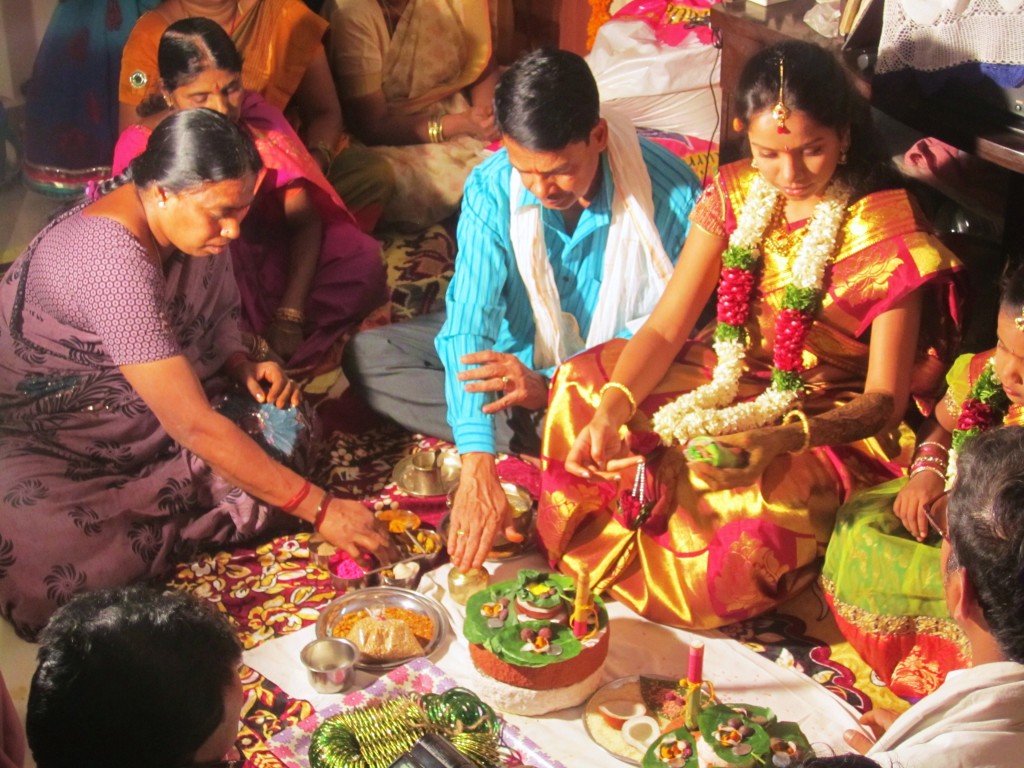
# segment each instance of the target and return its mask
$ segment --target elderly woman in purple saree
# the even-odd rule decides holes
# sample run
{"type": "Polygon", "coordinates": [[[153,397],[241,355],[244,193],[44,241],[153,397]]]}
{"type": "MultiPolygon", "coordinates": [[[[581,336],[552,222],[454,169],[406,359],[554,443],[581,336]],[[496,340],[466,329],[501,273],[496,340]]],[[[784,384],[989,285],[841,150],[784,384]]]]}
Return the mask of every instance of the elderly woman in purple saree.
{"type": "Polygon", "coordinates": [[[238,293],[227,247],[252,203],[260,161],[252,141],[226,118],[205,109],[169,117],[154,133],[146,153],[132,164],[131,179],[95,202],[72,209],[50,223],[15,262],[0,285],[0,599],[0,610],[26,638],[38,631],[53,610],[77,592],[155,577],[199,548],[247,539],[266,529],[279,510],[315,524],[326,538],[354,553],[386,546],[369,511],[355,501],[343,501],[312,485],[300,475],[309,446],[297,386],[275,363],[251,360],[240,341],[238,293]]]}

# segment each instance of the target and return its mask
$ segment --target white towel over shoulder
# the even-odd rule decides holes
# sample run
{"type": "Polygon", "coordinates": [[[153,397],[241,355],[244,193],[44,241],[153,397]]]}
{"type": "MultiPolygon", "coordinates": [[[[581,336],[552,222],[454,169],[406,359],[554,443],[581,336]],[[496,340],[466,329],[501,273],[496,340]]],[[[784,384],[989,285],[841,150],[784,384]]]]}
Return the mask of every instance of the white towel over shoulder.
{"type": "Polygon", "coordinates": [[[612,110],[602,109],[609,128],[608,155],[614,186],[611,220],[598,299],[586,341],[582,339],[577,319],[562,310],[560,298],[546,250],[539,204],[519,205],[525,187],[515,168],[510,175],[511,224],[510,235],[518,269],[529,295],[536,325],[534,365],[537,369],[548,368],[583,350],[611,339],[629,323],[650,314],[666,287],[673,268],[654,223],[654,209],[651,182],[634,127],[628,119],[612,110]]]}

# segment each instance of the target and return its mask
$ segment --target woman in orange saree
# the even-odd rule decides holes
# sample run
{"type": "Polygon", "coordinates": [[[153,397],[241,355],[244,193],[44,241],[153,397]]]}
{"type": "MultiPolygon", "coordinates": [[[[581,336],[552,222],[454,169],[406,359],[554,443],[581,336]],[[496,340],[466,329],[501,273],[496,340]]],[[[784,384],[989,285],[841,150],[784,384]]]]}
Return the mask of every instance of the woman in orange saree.
{"type": "Polygon", "coordinates": [[[840,503],[853,491],[897,476],[909,457],[912,434],[900,420],[911,397],[928,398],[941,380],[956,259],[936,241],[904,190],[891,188],[873,149],[868,112],[831,55],[814,45],[786,42],[752,57],[740,81],[739,113],[755,158],[725,166],[690,216],[695,224],[663,300],[631,341],[613,341],[572,358],[556,374],[545,429],[538,533],[553,563],[569,574],[589,574],[590,584],[655,621],[694,628],[712,628],[766,611],[814,580],[840,503]],[[688,340],[690,330],[717,283],[719,322],[688,340]]]}

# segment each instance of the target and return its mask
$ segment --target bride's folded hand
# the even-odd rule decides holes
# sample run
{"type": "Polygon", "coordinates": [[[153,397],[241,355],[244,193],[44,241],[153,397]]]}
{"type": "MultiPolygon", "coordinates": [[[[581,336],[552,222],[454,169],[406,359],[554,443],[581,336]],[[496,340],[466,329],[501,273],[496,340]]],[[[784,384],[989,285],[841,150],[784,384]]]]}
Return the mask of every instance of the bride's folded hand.
{"type": "Polygon", "coordinates": [[[641,463],[644,457],[631,454],[622,429],[602,419],[594,419],[581,431],[568,454],[565,463],[566,470],[577,477],[588,478],[596,476],[608,479],[617,479],[618,473],[627,468],[641,463]]]}

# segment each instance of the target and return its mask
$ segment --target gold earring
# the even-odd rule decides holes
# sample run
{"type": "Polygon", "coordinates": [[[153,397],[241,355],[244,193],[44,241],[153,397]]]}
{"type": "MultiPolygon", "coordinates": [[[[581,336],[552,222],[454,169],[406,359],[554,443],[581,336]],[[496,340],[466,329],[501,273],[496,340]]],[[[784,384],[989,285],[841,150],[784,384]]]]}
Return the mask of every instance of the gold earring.
{"type": "Polygon", "coordinates": [[[1017,318],[1014,319],[1014,324],[1018,331],[1024,332],[1024,307],[1022,307],[1020,314],[1017,318]]]}
{"type": "Polygon", "coordinates": [[[751,168],[755,169],[759,168],[757,164],[756,159],[752,159],[750,163],[751,168]]]}

